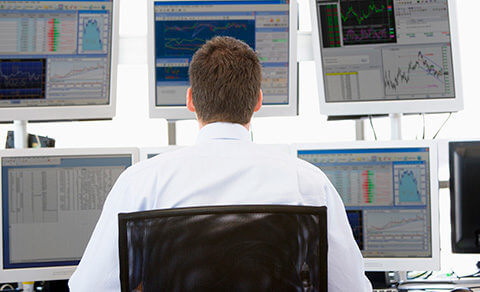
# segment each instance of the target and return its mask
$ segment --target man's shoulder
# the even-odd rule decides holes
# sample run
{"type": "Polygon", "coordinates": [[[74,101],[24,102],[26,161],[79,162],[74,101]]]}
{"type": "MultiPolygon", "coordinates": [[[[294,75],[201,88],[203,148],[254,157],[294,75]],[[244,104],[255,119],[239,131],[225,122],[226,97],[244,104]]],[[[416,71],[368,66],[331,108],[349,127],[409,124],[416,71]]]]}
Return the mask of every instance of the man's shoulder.
{"type": "Polygon", "coordinates": [[[146,174],[155,172],[155,170],[168,165],[175,161],[176,162],[182,158],[186,158],[191,155],[192,151],[191,147],[183,147],[181,148],[164,152],[157,155],[148,159],[135,163],[122,173],[123,178],[127,178],[146,175],[146,174]]]}
{"type": "MultiPolygon", "coordinates": [[[[195,146],[187,146],[174,150],[165,152],[157,155],[151,158],[137,163],[128,168],[124,175],[135,175],[140,174],[164,167],[170,167],[174,164],[184,164],[199,157],[220,156],[223,154],[213,151],[204,151],[203,146],[193,145],[195,146]]],[[[275,145],[250,143],[241,148],[247,151],[247,155],[251,155],[254,161],[264,159],[268,161],[282,162],[284,164],[289,167],[295,168],[299,172],[315,176],[324,176],[323,172],[318,168],[310,163],[298,158],[292,153],[287,145],[275,145]]]]}

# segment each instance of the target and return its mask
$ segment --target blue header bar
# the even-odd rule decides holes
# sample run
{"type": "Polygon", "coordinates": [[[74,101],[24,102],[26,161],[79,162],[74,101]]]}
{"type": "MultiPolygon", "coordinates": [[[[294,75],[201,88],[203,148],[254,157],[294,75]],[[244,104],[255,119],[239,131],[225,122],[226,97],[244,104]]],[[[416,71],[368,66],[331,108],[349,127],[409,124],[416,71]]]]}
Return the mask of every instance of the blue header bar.
{"type": "MultiPolygon", "coordinates": [[[[111,2],[114,0],[60,0],[62,1],[56,0],[40,0],[38,1],[47,2],[111,2]]],[[[10,1],[19,2],[23,2],[32,1],[30,0],[11,0],[10,1]]],[[[0,1],[0,2],[4,2],[2,1],[0,1]]]]}
{"type": "Polygon", "coordinates": [[[155,13],[156,17],[168,17],[173,16],[180,17],[197,16],[201,15],[202,16],[249,16],[254,16],[254,12],[241,12],[231,11],[225,12],[227,11],[223,12],[165,12],[155,13]]]}
{"type": "Polygon", "coordinates": [[[429,148],[382,148],[378,149],[336,149],[322,150],[318,149],[314,150],[298,150],[298,155],[304,155],[327,154],[360,154],[383,153],[402,153],[429,152],[429,148]]]}
{"type": "Polygon", "coordinates": [[[259,5],[264,4],[268,5],[277,4],[288,4],[287,0],[264,0],[262,1],[155,1],[155,6],[168,6],[177,5],[181,6],[190,5],[259,5]]]}

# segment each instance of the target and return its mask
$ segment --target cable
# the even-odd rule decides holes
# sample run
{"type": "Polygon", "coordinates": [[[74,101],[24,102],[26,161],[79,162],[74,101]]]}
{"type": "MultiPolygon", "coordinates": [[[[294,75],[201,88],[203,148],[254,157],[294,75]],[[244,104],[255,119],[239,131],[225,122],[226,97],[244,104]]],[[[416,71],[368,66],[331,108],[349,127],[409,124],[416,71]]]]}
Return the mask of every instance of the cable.
{"type": "Polygon", "coordinates": [[[412,276],[408,276],[408,273],[407,275],[407,279],[410,280],[417,279],[427,274],[428,272],[429,271],[425,271],[420,273],[419,273],[416,275],[412,276]]]}
{"type": "Polygon", "coordinates": [[[375,140],[379,140],[377,138],[377,135],[373,124],[372,117],[370,114],[369,119],[370,123],[374,136],[375,140]]]}
{"type": "Polygon", "coordinates": [[[462,276],[458,276],[459,279],[466,278],[475,278],[480,277],[480,271],[477,272],[469,275],[462,276]]]}
{"type": "Polygon", "coordinates": [[[251,121],[249,126],[250,130],[250,136],[252,143],[254,141],[253,128],[252,123],[251,121]]]}
{"type": "Polygon", "coordinates": [[[449,115],[447,118],[443,123],[439,129],[433,137],[432,139],[434,140],[440,132],[444,126],[450,118],[451,117],[453,113],[451,111],[449,115]]]}
{"type": "Polygon", "coordinates": [[[425,115],[426,114],[422,113],[423,123],[423,133],[422,140],[425,140],[426,130],[425,119],[425,115]]]}
{"type": "Polygon", "coordinates": [[[429,278],[433,275],[433,271],[430,271],[424,278],[424,279],[428,279],[429,278]]]}
{"type": "Polygon", "coordinates": [[[14,291],[16,289],[10,284],[5,284],[0,287],[0,291],[7,291],[4,289],[10,289],[10,291],[14,291]]]}

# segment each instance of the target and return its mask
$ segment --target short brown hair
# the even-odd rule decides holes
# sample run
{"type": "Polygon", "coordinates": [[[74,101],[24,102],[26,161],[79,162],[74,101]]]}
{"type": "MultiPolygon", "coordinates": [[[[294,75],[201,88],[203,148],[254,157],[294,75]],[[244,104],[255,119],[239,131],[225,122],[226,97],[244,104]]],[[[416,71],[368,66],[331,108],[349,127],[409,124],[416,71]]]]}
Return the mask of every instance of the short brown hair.
{"type": "Polygon", "coordinates": [[[230,37],[214,37],[200,48],[193,56],[189,70],[189,75],[192,92],[192,98],[198,118],[205,123],[218,122],[227,122],[245,124],[249,123],[254,112],[255,107],[258,101],[261,84],[261,65],[255,52],[246,43],[230,37]]]}

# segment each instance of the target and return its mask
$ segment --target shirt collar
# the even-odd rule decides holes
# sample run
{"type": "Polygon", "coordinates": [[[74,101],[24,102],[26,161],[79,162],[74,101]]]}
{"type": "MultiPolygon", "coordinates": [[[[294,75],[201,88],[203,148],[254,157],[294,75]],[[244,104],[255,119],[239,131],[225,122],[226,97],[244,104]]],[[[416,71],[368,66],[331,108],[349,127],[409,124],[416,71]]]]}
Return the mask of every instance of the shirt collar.
{"type": "Polygon", "coordinates": [[[197,138],[197,144],[202,143],[213,140],[230,140],[251,141],[249,133],[247,129],[243,126],[239,124],[232,123],[218,122],[214,122],[216,123],[211,123],[203,127],[199,132],[197,138]]]}

